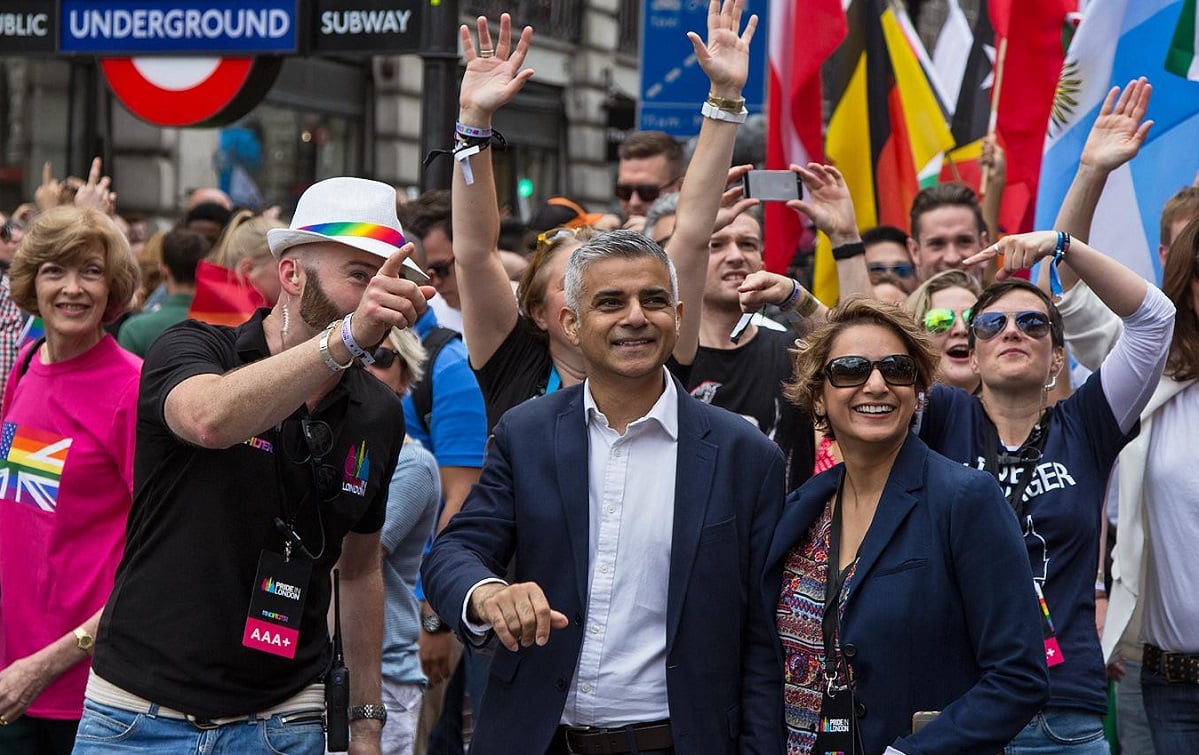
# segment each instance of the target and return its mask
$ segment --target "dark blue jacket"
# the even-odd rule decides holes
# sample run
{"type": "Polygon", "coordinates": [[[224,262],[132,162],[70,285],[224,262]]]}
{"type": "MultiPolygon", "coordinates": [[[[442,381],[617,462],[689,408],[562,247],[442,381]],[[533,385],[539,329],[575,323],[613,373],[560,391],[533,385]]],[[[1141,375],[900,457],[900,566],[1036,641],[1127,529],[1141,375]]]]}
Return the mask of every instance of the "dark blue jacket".
{"type": "MultiPolygon", "coordinates": [[[[679,426],[674,519],[668,581],[666,672],[670,717],[678,755],[782,754],[782,668],[777,664],[772,620],[754,609],[761,603],[762,568],[784,495],[784,464],[779,448],[742,418],[692,399],[677,383],[679,426]]],[[[511,652],[497,645],[483,706],[473,736],[472,755],[544,753],[560,720],[581,649],[588,576],[588,440],[580,385],[520,405],[505,414],[495,428],[480,479],[461,510],[436,539],[422,571],[427,598],[435,610],[461,630],[461,609],[469,589],[481,579],[504,574],[505,565],[515,556],[515,582],[535,581],[545,592],[550,606],[571,618],[568,628],[552,631],[547,645],[511,652]]]]}
{"type": "MultiPolygon", "coordinates": [[[[890,744],[908,755],[939,753],[994,755],[1035,715],[1049,697],[1048,678],[1038,611],[1027,552],[1013,513],[991,475],[959,465],[930,450],[920,439],[910,434],[896,459],[871,524],[859,550],[859,560],[844,610],[840,642],[856,677],[855,695],[866,711],[860,720],[865,752],[877,755],[890,744]],[[918,711],[942,711],[940,717],[912,735],[912,714],[918,711]]],[[[786,554],[818,519],[835,491],[844,466],[839,465],[815,477],[788,496],[767,560],[761,611],[775,616],[786,554]]],[[[777,663],[782,663],[782,646],[776,642],[777,663]]]]}

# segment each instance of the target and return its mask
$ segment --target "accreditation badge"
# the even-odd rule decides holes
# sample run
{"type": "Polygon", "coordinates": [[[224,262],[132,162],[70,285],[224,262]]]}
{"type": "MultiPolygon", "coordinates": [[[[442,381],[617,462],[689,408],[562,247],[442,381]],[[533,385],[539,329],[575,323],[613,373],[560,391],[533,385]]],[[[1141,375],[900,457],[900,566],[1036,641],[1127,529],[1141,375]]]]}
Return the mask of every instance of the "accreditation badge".
{"type": "Polygon", "coordinates": [[[299,628],[311,576],[312,564],[306,559],[296,558],[288,559],[280,554],[263,549],[252,588],[247,620],[244,629],[242,643],[245,647],[291,659],[295,657],[299,636],[299,628]]]}

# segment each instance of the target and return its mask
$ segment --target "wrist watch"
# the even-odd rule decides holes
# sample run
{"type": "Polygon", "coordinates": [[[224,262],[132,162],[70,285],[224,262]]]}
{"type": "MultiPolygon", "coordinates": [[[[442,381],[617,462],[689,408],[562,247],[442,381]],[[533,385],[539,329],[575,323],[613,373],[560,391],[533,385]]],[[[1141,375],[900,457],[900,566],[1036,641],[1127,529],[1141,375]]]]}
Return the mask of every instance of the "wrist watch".
{"type": "Polygon", "coordinates": [[[386,707],[382,704],[366,704],[350,707],[350,720],[354,721],[368,719],[378,720],[385,724],[388,717],[386,707]]]}
{"type": "Polygon", "coordinates": [[[435,613],[426,613],[421,615],[421,625],[425,632],[432,633],[436,633],[449,631],[450,627],[442,621],[440,617],[435,613]]]}
{"type": "Polygon", "coordinates": [[[82,625],[73,630],[78,649],[90,655],[93,651],[95,646],[95,639],[82,625]]]}

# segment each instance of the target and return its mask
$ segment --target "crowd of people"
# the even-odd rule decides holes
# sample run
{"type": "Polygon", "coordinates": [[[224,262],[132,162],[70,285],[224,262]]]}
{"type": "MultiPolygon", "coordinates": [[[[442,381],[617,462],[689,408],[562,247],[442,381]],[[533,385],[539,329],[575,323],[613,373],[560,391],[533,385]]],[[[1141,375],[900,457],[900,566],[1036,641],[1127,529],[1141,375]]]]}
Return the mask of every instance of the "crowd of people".
{"type": "Polygon", "coordinates": [[[995,218],[1005,156],[993,142],[983,198],[961,183],[925,188],[912,203],[909,228],[859,228],[846,180],[833,165],[791,166],[805,195],[786,204],[832,243],[841,301],[826,307],[800,278],[764,270],[762,202],[743,196],[739,181],[754,165],[732,165],[756,21],[738,0],[711,0],[706,34],[687,34],[708,84],[700,133],[689,149],[657,131],[632,134],[621,150],[611,212],[592,212],[566,197],[551,197],[526,221],[503,217],[492,160],[493,118],[535,74],[525,66],[533,29],[514,30],[508,14],[460,31],[465,64],[452,150],[453,187],[401,202],[392,186],[359,177],[328,178],[306,189],[289,220],[234,206],[219,189],[196,190],[172,228],[149,234],[145,219],[121,217],[98,158],[85,179],[54,181],[48,164],[34,201],[3,222],[0,287],[0,755],[136,752],[721,754],[1111,752],[1104,724],[1114,716],[1124,754],[1199,752],[1199,587],[1183,560],[1199,532],[1199,480],[1187,440],[1199,397],[1199,187],[1182,188],[1161,211],[1161,289],[1088,243],[1092,216],[1108,175],[1135,156],[1147,130],[1151,86],[1142,78],[1108,94],[1054,228],[1004,236],[995,218]],[[236,292],[236,311],[215,312],[212,289],[236,292]]]}

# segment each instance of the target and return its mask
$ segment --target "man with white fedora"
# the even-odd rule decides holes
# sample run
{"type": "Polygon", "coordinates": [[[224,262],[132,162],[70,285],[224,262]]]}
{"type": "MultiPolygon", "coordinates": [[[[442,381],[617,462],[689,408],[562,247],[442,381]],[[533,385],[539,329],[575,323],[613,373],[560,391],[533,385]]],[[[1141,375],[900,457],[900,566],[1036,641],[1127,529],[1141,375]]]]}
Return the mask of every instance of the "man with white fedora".
{"type": "Polygon", "coordinates": [[[269,231],[269,246],[278,260],[282,294],[274,307],[233,328],[186,321],[164,332],[145,357],[138,409],[133,502],[124,552],[94,645],[95,653],[75,753],[151,752],[324,753],[325,678],[334,658],[326,623],[333,590],[332,569],[339,569],[341,636],[349,679],[350,752],[377,753],[385,717],[379,680],[383,600],[379,537],[391,478],[405,431],[400,403],[392,391],[362,369],[391,327],[411,327],[433,293],[407,258],[411,251],[397,219],[395,191],[384,183],[345,177],[320,181],[303,193],[290,228],[269,231]]]}

